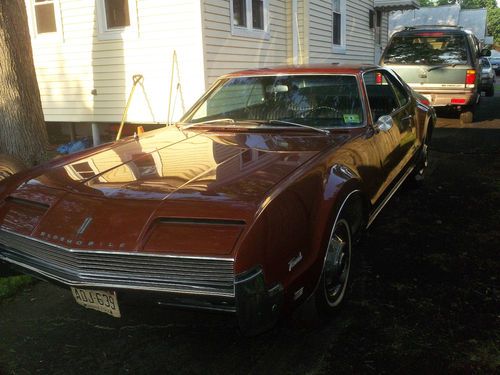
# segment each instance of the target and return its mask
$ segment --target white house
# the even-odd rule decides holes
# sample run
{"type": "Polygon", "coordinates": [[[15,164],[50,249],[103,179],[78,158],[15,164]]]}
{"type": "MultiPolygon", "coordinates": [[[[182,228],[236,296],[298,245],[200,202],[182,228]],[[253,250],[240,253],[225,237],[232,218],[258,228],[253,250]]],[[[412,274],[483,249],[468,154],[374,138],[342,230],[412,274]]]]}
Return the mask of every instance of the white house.
{"type": "Polygon", "coordinates": [[[45,119],[49,123],[93,124],[94,138],[98,142],[98,123],[120,123],[135,77],[137,82],[125,120],[130,123],[163,124],[178,119],[218,76],[231,71],[274,65],[331,62],[374,63],[387,40],[388,10],[418,8],[418,0],[67,0],[26,0],[35,64],[41,95],[45,119]]]}

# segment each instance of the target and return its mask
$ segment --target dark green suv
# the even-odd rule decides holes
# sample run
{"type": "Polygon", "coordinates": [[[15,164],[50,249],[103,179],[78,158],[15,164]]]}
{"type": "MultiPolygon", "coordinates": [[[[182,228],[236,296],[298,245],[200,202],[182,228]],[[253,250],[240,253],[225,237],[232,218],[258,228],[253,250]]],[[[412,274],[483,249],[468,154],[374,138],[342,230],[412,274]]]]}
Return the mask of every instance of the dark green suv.
{"type": "Polygon", "coordinates": [[[481,50],[479,41],[473,33],[456,26],[421,26],[419,27],[408,27],[403,30],[393,34],[381,58],[380,65],[388,67],[397,72],[410,87],[427,98],[430,104],[435,107],[453,106],[460,112],[461,122],[472,122],[475,109],[480,97],[480,57],[489,56],[491,52],[486,49],[481,50]]]}

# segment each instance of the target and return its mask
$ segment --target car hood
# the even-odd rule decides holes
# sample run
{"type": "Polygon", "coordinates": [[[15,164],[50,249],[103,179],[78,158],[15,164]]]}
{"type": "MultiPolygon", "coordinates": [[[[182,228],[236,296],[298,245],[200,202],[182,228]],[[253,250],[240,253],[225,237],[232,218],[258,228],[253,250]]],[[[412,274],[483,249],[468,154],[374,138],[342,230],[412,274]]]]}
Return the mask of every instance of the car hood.
{"type": "MultiPolygon", "coordinates": [[[[283,135],[282,133],[187,131],[173,127],[147,133],[139,139],[127,139],[113,144],[96,153],[91,153],[47,168],[38,175],[26,181],[10,194],[0,209],[0,223],[3,229],[72,248],[132,251],[140,251],[146,248],[151,232],[160,222],[187,226],[201,223],[223,225],[243,225],[250,222],[273,188],[286,177],[322,150],[334,143],[340,144],[347,138],[345,134],[336,136],[298,132],[283,135]]],[[[220,249],[213,249],[212,254],[218,254],[220,249]]],[[[184,230],[185,235],[189,237],[189,230],[184,230]]],[[[217,231],[208,235],[217,236],[217,231]]]]}

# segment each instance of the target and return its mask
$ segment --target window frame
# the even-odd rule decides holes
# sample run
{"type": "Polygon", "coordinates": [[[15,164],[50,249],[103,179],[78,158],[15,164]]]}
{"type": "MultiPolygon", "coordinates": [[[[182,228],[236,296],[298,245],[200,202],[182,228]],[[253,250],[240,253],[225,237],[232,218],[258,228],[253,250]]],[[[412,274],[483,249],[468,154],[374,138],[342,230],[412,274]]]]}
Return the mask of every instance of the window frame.
{"type": "Polygon", "coordinates": [[[331,31],[331,37],[332,49],[333,53],[339,53],[346,54],[346,19],[347,15],[346,8],[346,0],[338,0],[340,4],[340,19],[341,23],[340,28],[340,44],[334,44],[333,39],[334,41],[334,19],[333,14],[338,12],[334,12],[334,0],[331,0],[331,26],[332,24],[331,31]]]}
{"type": "Polygon", "coordinates": [[[240,26],[234,25],[234,8],[233,4],[234,0],[229,0],[230,8],[230,13],[231,35],[235,36],[246,37],[269,40],[270,39],[269,24],[269,0],[263,0],[263,23],[264,29],[253,29],[252,0],[245,0],[246,14],[246,26],[240,26]]]}
{"type": "Polygon", "coordinates": [[[96,14],[98,37],[99,40],[111,40],[131,38],[138,38],[138,21],[137,0],[127,0],[128,5],[130,26],[108,29],[107,25],[105,4],[105,0],[96,0],[96,14]]]}
{"type": "Polygon", "coordinates": [[[383,16],[383,12],[379,10],[376,10],[375,13],[374,34],[375,32],[375,45],[382,45],[382,28],[383,16]]]}
{"type": "Polygon", "coordinates": [[[410,94],[399,81],[396,77],[387,71],[382,71],[382,73],[385,77],[387,82],[391,85],[393,92],[399,105],[399,109],[406,107],[411,101],[410,94]],[[402,98],[406,100],[402,103],[402,98]],[[398,95],[398,92],[403,95],[398,95]]]}
{"type": "Polygon", "coordinates": [[[398,76],[390,72],[386,69],[376,68],[378,69],[373,69],[367,70],[362,73],[361,79],[364,90],[366,94],[366,98],[369,110],[367,114],[369,111],[371,118],[373,126],[379,118],[375,121],[374,113],[374,109],[371,104],[370,101],[368,86],[366,82],[366,75],[371,74],[381,74],[386,81],[390,89],[394,96],[395,102],[399,107],[393,109],[390,113],[385,113],[393,118],[395,114],[404,109],[410,105],[412,101],[411,94],[405,86],[404,82],[401,82],[398,76]],[[396,87],[402,90],[406,94],[405,96],[406,102],[402,104],[399,97],[396,92],[396,87]]]}
{"type": "MultiPolygon", "coordinates": [[[[29,8],[28,10],[29,24],[33,38],[41,41],[46,40],[63,39],[63,31],[61,15],[60,6],[60,0],[47,0],[46,4],[52,3],[54,7],[54,15],[56,27],[56,31],[50,32],[39,33],[38,31],[36,13],[35,4],[36,4],[35,0],[30,0],[28,4],[29,8]]],[[[43,5],[45,3],[38,3],[39,5],[43,5]]]]}

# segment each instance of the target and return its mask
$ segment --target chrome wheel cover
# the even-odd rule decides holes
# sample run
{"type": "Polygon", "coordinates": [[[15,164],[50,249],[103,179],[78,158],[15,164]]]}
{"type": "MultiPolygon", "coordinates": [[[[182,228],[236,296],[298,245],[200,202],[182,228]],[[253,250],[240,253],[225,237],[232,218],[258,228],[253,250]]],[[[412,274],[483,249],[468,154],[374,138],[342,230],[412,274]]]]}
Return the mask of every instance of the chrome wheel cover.
{"type": "Polygon", "coordinates": [[[342,301],[348,281],[351,261],[351,237],[349,225],[345,219],[341,219],[336,224],[329,241],[328,246],[324,271],[324,291],[327,303],[332,307],[337,306],[342,301]]]}

